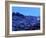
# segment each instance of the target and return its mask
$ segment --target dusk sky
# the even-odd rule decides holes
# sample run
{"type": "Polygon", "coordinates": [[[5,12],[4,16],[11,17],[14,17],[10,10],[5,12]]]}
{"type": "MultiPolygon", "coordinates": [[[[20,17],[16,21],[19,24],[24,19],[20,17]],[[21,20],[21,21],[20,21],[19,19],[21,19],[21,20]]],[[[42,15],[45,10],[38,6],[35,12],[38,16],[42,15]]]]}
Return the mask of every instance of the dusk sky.
{"type": "Polygon", "coordinates": [[[16,12],[14,13],[18,12],[26,16],[40,16],[40,8],[32,7],[14,7],[13,5],[12,10],[12,12],[16,12]]]}

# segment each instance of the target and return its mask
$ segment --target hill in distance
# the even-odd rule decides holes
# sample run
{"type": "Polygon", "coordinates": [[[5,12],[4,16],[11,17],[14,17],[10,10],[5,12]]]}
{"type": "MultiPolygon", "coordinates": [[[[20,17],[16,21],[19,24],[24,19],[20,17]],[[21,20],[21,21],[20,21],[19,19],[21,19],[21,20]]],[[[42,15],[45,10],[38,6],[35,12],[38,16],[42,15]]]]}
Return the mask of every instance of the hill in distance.
{"type": "Polygon", "coordinates": [[[38,21],[37,18],[39,18],[41,17],[31,16],[26,16],[22,14],[21,14],[18,12],[15,13],[14,11],[12,14],[12,30],[15,31],[28,30],[39,30],[40,28],[40,19],[38,21]]]}

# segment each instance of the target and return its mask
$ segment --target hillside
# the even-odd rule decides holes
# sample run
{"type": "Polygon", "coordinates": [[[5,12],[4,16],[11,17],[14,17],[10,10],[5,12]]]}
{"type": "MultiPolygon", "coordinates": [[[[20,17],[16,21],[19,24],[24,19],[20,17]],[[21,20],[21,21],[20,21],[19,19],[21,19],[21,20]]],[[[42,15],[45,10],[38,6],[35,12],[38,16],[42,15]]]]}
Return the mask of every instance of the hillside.
{"type": "Polygon", "coordinates": [[[12,29],[13,31],[26,30],[39,30],[40,28],[40,19],[38,20],[36,19],[41,17],[30,16],[26,16],[17,12],[18,13],[14,13],[13,11],[12,16],[12,29]]]}

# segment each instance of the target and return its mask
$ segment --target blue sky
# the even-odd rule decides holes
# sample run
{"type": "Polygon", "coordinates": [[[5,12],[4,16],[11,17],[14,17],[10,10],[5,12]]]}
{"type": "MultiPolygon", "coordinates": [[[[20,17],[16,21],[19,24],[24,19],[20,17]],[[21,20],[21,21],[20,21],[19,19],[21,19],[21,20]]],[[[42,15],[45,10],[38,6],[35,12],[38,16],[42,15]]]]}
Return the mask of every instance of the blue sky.
{"type": "Polygon", "coordinates": [[[18,12],[26,16],[40,16],[40,8],[32,7],[12,7],[12,12],[16,12],[14,13],[18,12]]]}

